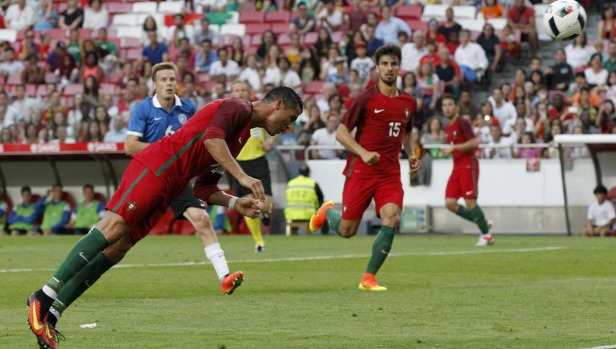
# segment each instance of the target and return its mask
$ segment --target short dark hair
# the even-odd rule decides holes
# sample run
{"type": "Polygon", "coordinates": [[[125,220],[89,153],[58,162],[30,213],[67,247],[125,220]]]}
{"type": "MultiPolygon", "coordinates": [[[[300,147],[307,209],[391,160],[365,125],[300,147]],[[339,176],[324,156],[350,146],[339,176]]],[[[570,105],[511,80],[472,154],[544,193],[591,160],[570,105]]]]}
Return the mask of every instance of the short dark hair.
{"type": "Polygon", "coordinates": [[[310,176],[310,169],[306,163],[302,163],[299,168],[299,174],[303,176],[308,177],[310,176]]]}
{"type": "Polygon", "coordinates": [[[88,189],[88,188],[92,190],[93,192],[94,190],[94,189],[93,185],[88,183],[89,184],[84,184],[83,186],[83,190],[88,189]]]}
{"type": "Polygon", "coordinates": [[[31,193],[31,189],[30,186],[23,186],[21,189],[21,194],[23,194],[25,192],[31,193]]]}
{"type": "Polygon", "coordinates": [[[304,104],[302,99],[296,91],[289,87],[274,87],[262,98],[263,102],[270,103],[275,101],[279,99],[282,99],[284,103],[284,109],[299,108],[301,113],[304,108],[304,104]]]}
{"type": "Polygon", "coordinates": [[[595,195],[598,194],[602,194],[607,195],[608,191],[606,187],[602,185],[598,185],[594,190],[593,192],[595,195]]]}
{"type": "Polygon", "coordinates": [[[453,94],[449,93],[445,93],[442,97],[441,102],[442,102],[447,99],[453,100],[454,104],[458,104],[457,103],[456,97],[453,94]]]}
{"type": "Polygon", "coordinates": [[[379,47],[375,53],[375,58],[377,66],[378,65],[381,57],[386,56],[393,56],[398,58],[398,62],[401,62],[402,59],[401,48],[395,45],[385,45],[380,47],[379,47]]]}

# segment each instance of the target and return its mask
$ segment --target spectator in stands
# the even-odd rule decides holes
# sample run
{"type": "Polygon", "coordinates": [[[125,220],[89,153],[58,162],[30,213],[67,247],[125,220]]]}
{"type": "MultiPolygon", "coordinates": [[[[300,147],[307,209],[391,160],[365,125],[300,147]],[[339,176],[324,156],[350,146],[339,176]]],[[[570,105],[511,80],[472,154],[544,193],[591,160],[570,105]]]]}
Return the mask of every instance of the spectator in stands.
{"type": "Polygon", "coordinates": [[[87,123],[87,125],[84,134],[81,140],[79,141],[86,142],[103,142],[104,138],[103,134],[101,132],[101,128],[98,122],[93,120],[92,120],[87,123]]]}
{"type": "MultiPolygon", "coordinates": [[[[416,76],[414,72],[405,72],[400,82],[401,84],[400,89],[404,92],[417,98],[421,98],[421,92],[417,85],[417,81],[416,76]]],[[[419,108],[419,102],[418,105],[419,108]]]]}
{"type": "Polygon", "coordinates": [[[227,0],[199,0],[198,2],[200,6],[201,5],[203,13],[212,13],[227,12],[227,0]]]}
{"type": "Polygon", "coordinates": [[[279,86],[283,86],[290,87],[295,89],[301,86],[301,80],[299,76],[295,71],[290,69],[290,63],[287,57],[283,56],[279,56],[278,61],[277,59],[278,66],[280,70],[280,77],[279,86]]]}
{"type": "Polygon", "coordinates": [[[425,36],[422,30],[418,30],[413,33],[413,42],[405,44],[402,48],[402,55],[401,70],[406,72],[411,71],[416,72],[419,66],[420,59],[428,53],[428,51],[425,45],[425,36]]]}
{"type": "Polygon", "coordinates": [[[460,93],[458,105],[460,115],[470,115],[472,120],[477,116],[480,110],[473,101],[473,97],[471,91],[467,90],[464,90],[460,93]]]}
{"type": "Polygon", "coordinates": [[[390,7],[384,6],[381,10],[381,14],[382,18],[376,28],[376,37],[384,41],[385,44],[397,44],[398,40],[397,36],[400,31],[404,31],[407,35],[407,37],[411,37],[411,31],[407,24],[401,19],[393,16],[390,7]]]}
{"type": "MultiPolygon", "coordinates": [[[[368,49],[368,56],[372,57],[378,48],[384,45],[384,40],[380,39],[375,36],[376,31],[376,27],[370,25],[366,27],[366,35],[365,33],[366,41],[365,39],[368,49]]],[[[403,61],[404,63],[404,58],[403,61]]]]}
{"type": "Polygon", "coordinates": [[[82,9],[78,7],[77,0],[67,0],[67,7],[65,11],[61,12],[59,22],[59,27],[66,30],[69,30],[77,28],[82,28],[83,25],[84,13],[82,9]]]}
{"type": "Polygon", "coordinates": [[[595,53],[591,57],[589,61],[589,67],[585,69],[584,74],[591,89],[597,86],[603,89],[607,83],[608,77],[608,72],[604,67],[603,69],[602,59],[599,54],[595,53]]]}
{"type": "Polygon", "coordinates": [[[313,80],[318,78],[320,74],[320,70],[319,59],[316,53],[316,50],[312,47],[307,46],[303,47],[297,69],[303,82],[306,83],[313,80]]]}
{"type": "Polygon", "coordinates": [[[610,40],[616,37],[616,29],[615,10],[613,6],[608,6],[603,9],[602,20],[598,24],[598,38],[610,40]]]}
{"type": "Polygon", "coordinates": [[[586,226],[582,232],[582,236],[598,236],[603,237],[611,235],[614,222],[616,218],[616,214],[613,203],[606,199],[608,191],[606,187],[602,185],[598,185],[593,192],[597,200],[589,206],[587,214],[587,222],[586,226]]]}
{"type": "Polygon", "coordinates": [[[357,55],[357,57],[351,61],[350,68],[358,72],[359,82],[364,85],[367,82],[370,71],[375,65],[374,60],[370,57],[367,56],[367,46],[365,42],[361,41],[354,43],[355,48],[357,55]]]}
{"type": "Polygon", "coordinates": [[[590,86],[587,81],[584,73],[577,73],[576,76],[575,83],[570,85],[568,92],[570,98],[569,102],[572,104],[578,103],[580,99],[581,91],[586,88],[590,90],[590,100],[591,104],[596,107],[599,106],[603,99],[593,90],[590,89],[590,86]]]}
{"type": "Polygon", "coordinates": [[[509,102],[504,100],[503,92],[501,88],[498,87],[493,89],[491,102],[493,107],[494,112],[494,116],[498,119],[500,125],[504,125],[505,121],[511,118],[515,119],[517,117],[517,113],[515,107],[509,102]]]}
{"type": "Polygon", "coordinates": [[[47,123],[51,123],[56,112],[65,113],[65,108],[61,102],[61,95],[59,91],[55,91],[49,95],[49,106],[42,112],[43,120],[47,123]]]}
{"type": "Polygon", "coordinates": [[[343,23],[342,13],[336,11],[334,0],[324,0],[323,2],[324,8],[318,14],[316,17],[317,19],[317,23],[320,28],[324,28],[328,30],[330,34],[339,30],[343,23]]]}
{"type": "Polygon", "coordinates": [[[519,29],[522,33],[522,41],[526,41],[530,44],[531,57],[535,57],[537,52],[538,40],[535,21],[535,13],[533,8],[529,6],[526,6],[524,0],[515,0],[515,4],[508,10],[507,14],[508,24],[513,29],[519,29]]]}
{"type": "Polygon", "coordinates": [[[396,44],[398,47],[402,48],[405,44],[409,42],[409,38],[406,32],[402,31],[401,31],[399,32],[398,33],[398,40],[396,44]]]}
{"type": "Polygon", "coordinates": [[[347,85],[349,82],[349,74],[345,66],[345,61],[344,57],[340,56],[335,58],[335,72],[328,74],[326,80],[328,83],[332,83],[336,86],[347,85]]]}
{"type": "Polygon", "coordinates": [[[33,24],[32,29],[39,31],[43,31],[57,27],[58,20],[57,12],[52,8],[52,1],[48,0],[41,0],[38,4],[34,10],[33,20],[33,24]]]}
{"type": "Polygon", "coordinates": [[[328,104],[329,108],[328,111],[322,113],[321,119],[326,122],[330,115],[335,115],[339,120],[341,117],[341,115],[345,115],[346,109],[339,94],[332,94],[328,99],[328,104]]]}
{"type": "Polygon", "coordinates": [[[23,30],[33,25],[34,23],[34,11],[32,7],[26,5],[26,0],[16,0],[13,4],[9,6],[5,14],[4,18],[4,22],[7,28],[12,29],[19,30],[23,30]]]}
{"type": "MultiPolygon", "coordinates": [[[[58,41],[54,50],[48,53],[46,61],[46,65],[45,69],[46,73],[54,72],[58,69],[62,56],[69,53],[66,50],[66,43],[63,41],[58,41]]],[[[0,63],[0,67],[1,65],[3,63],[0,63]]]]}
{"type": "Polygon", "coordinates": [[[219,46],[219,35],[216,31],[209,28],[210,24],[210,20],[205,15],[200,21],[194,28],[194,37],[193,42],[196,48],[199,48],[201,43],[206,39],[210,40],[212,46],[219,46]]]}
{"type": "Polygon", "coordinates": [[[436,68],[436,73],[440,81],[443,81],[444,87],[445,92],[452,93],[457,99],[460,95],[461,85],[461,72],[459,67],[455,61],[451,60],[451,54],[449,50],[445,47],[440,47],[439,52],[440,61],[436,68]]]}
{"type": "MultiPolygon", "coordinates": [[[[118,57],[118,48],[114,42],[108,40],[108,35],[107,37],[108,32],[106,27],[100,27],[97,31],[97,37],[96,46],[98,50],[100,57],[105,57],[110,54],[118,57]]],[[[91,2],[97,2],[101,0],[91,0],[91,2]]]]}
{"type": "MultiPolygon", "coordinates": [[[[230,54],[230,59],[236,62],[241,67],[245,62],[246,56],[247,54],[244,48],[242,40],[240,37],[233,37],[232,42],[229,54],[230,54]]],[[[298,38],[298,43],[299,41],[299,36],[298,38]]],[[[292,41],[293,43],[293,38],[292,41]]]]}
{"type": "MultiPolygon", "coordinates": [[[[168,28],[166,36],[166,44],[170,47],[179,47],[180,39],[185,38],[189,39],[189,43],[193,44],[194,36],[194,29],[192,25],[184,25],[184,14],[180,14],[174,15],[174,25],[168,28]]],[[[152,41],[152,38],[149,39],[152,41]]]]}
{"type": "Polygon", "coordinates": [[[34,202],[30,187],[28,185],[21,188],[22,203],[14,206],[12,211],[8,219],[8,228],[12,236],[23,235],[33,236],[38,234],[34,225],[40,213],[44,201],[40,200],[39,203],[34,202]]]}
{"type": "MultiPolygon", "coordinates": [[[[531,147],[527,148],[526,147],[522,148],[516,148],[514,153],[515,157],[523,159],[535,158],[539,158],[541,155],[541,150],[535,147],[531,147]]],[[[526,132],[522,135],[520,143],[525,145],[532,144],[536,144],[534,136],[532,132],[526,132]]]]}
{"type": "Polygon", "coordinates": [[[455,21],[454,16],[453,8],[449,7],[446,11],[446,20],[439,26],[438,31],[441,34],[446,38],[447,42],[453,42],[455,37],[456,39],[462,29],[461,25],[455,21]],[[451,36],[453,32],[456,36],[451,36]]]}
{"type": "Polygon", "coordinates": [[[29,55],[36,54],[39,52],[39,45],[33,41],[35,36],[34,30],[28,28],[25,32],[24,40],[21,42],[17,51],[17,59],[21,61],[25,61],[29,55]]]}
{"type": "Polygon", "coordinates": [[[87,234],[90,229],[95,225],[105,212],[104,204],[105,203],[95,199],[94,187],[90,184],[85,184],[83,187],[83,195],[84,199],[83,202],[76,205],[71,215],[70,220],[66,225],[66,228],[70,229],[70,232],[74,234],[83,235],[87,234]]]}
{"type": "Polygon", "coordinates": [[[264,60],[266,56],[269,51],[270,46],[277,44],[277,38],[274,32],[273,31],[268,29],[264,31],[261,37],[261,43],[256,53],[258,57],[262,60],[264,60]]]}
{"type": "Polygon", "coordinates": [[[337,45],[333,41],[329,32],[324,28],[319,28],[318,33],[318,37],[316,42],[314,46],[319,59],[321,59],[328,56],[328,49],[333,45],[337,45]]]}
{"type": "Polygon", "coordinates": [[[502,47],[504,53],[503,56],[510,58],[517,58],[520,53],[520,44],[517,39],[515,35],[511,26],[505,25],[502,32],[500,39],[502,47]]]}
{"type": "Polygon", "coordinates": [[[16,143],[16,138],[10,127],[5,127],[1,128],[0,135],[0,144],[9,144],[16,143]]]}
{"type": "Polygon", "coordinates": [[[574,70],[572,66],[566,61],[566,54],[564,50],[558,49],[555,55],[555,63],[553,66],[546,68],[546,75],[548,83],[549,89],[552,90],[566,91],[568,88],[570,83],[572,83],[574,79],[574,70]]]}
{"type": "MultiPolygon", "coordinates": [[[[122,143],[126,140],[127,130],[122,116],[118,115],[113,118],[113,127],[105,135],[103,141],[106,142],[122,143]]],[[[85,196],[85,191],[84,195],[85,196]]]]}
{"type": "Polygon", "coordinates": [[[99,126],[100,126],[101,132],[104,135],[109,131],[111,123],[111,118],[108,114],[104,106],[100,105],[94,109],[94,120],[98,122],[99,126]]]}
{"type": "MultiPolygon", "coordinates": [[[[336,45],[331,45],[328,51],[327,59],[322,61],[321,66],[321,73],[320,80],[326,80],[328,75],[336,73],[336,66],[335,60],[341,55],[336,45]]],[[[346,65],[346,62],[342,62],[346,65]]]]}
{"type": "MultiPolygon", "coordinates": [[[[273,11],[277,9],[277,5],[275,1],[269,0],[255,0],[255,9],[258,11],[265,13],[273,11]]],[[[245,0],[240,0],[240,5],[241,3],[245,0]]]]}
{"type": "Polygon", "coordinates": [[[162,42],[159,42],[157,32],[153,30],[148,32],[148,38],[151,44],[143,48],[142,52],[142,56],[141,60],[147,60],[155,64],[168,61],[168,48],[166,44],[162,42]]]}
{"type": "Polygon", "coordinates": [[[43,220],[40,227],[44,236],[63,234],[66,233],[64,226],[69,222],[71,210],[69,205],[64,198],[64,193],[62,187],[59,183],[55,183],[47,195],[41,198],[44,204],[43,220]]]}
{"type": "Polygon", "coordinates": [[[69,54],[64,54],[61,59],[59,63],[58,68],[55,73],[57,74],[56,79],[61,85],[65,85],[79,82],[79,69],[73,57],[69,54]]]}
{"type": "MultiPolygon", "coordinates": [[[[423,145],[446,144],[446,135],[443,128],[441,118],[434,116],[429,118],[427,122],[425,123],[426,127],[426,131],[422,133],[421,140],[421,144],[423,145]]],[[[446,158],[442,153],[441,148],[427,148],[426,151],[432,159],[439,159],[446,158]]]]}
{"type": "Polygon", "coordinates": [[[34,144],[38,143],[38,137],[39,131],[36,126],[33,126],[35,125],[28,123],[30,124],[26,124],[23,131],[23,135],[21,136],[22,142],[20,143],[25,144],[34,144]]]}
{"type": "Polygon", "coordinates": [[[79,82],[83,84],[88,77],[94,77],[98,81],[102,80],[103,73],[98,63],[98,57],[96,53],[92,52],[87,52],[85,58],[85,64],[81,68],[79,75],[79,82]]]}
{"type": "Polygon", "coordinates": [[[610,41],[608,45],[608,54],[606,58],[603,62],[603,66],[608,72],[609,73],[616,72],[616,41],[610,41]]]}
{"type": "Polygon", "coordinates": [[[38,85],[45,84],[45,73],[44,68],[38,66],[39,57],[35,54],[32,54],[27,57],[27,65],[25,69],[21,73],[21,78],[22,84],[29,84],[38,85]]]}
{"type": "MultiPolygon", "coordinates": [[[[311,139],[311,145],[334,146],[339,146],[340,144],[336,138],[336,130],[339,124],[340,116],[332,114],[327,119],[326,127],[315,130],[311,139]]],[[[324,150],[317,150],[312,152],[312,159],[338,159],[341,154],[341,150],[326,149],[324,150]]]]}
{"type": "Polygon", "coordinates": [[[314,31],[315,27],[315,21],[313,16],[309,14],[307,7],[305,3],[299,3],[297,6],[298,11],[298,15],[292,19],[289,29],[289,34],[294,33],[298,33],[303,36],[307,33],[314,31]]]}
{"type": "Polygon", "coordinates": [[[75,138],[69,136],[69,127],[64,125],[60,125],[58,126],[57,126],[53,135],[53,138],[48,142],[53,143],[59,143],[72,144],[76,142],[75,138]]]}
{"type": "MultiPolygon", "coordinates": [[[[158,38],[164,38],[166,34],[166,28],[162,27],[159,27],[154,17],[150,15],[146,17],[142,26],[141,42],[143,47],[151,46],[151,42],[149,32],[152,31],[156,32],[158,38]]],[[[199,43],[202,41],[197,41],[195,42],[199,43]]]]}
{"type": "Polygon", "coordinates": [[[491,19],[504,18],[504,11],[502,5],[498,3],[498,0],[486,0],[483,6],[482,5],[480,10],[485,20],[491,19]]]}
{"type": "Polygon", "coordinates": [[[255,54],[249,54],[246,59],[246,66],[242,70],[238,78],[239,80],[246,81],[254,91],[261,91],[261,79],[260,79],[257,67],[257,60],[255,54]]]}
{"type": "Polygon", "coordinates": [[[15,50],[11,47],[7,47],[4,52],[5,59],[0,64],[0,74],[5,75],[19,74],[25,69],[25,65],[22,62],[15,59],[15,50]]]}
{"type": "Polygon", "coordinates": [[[67,52],[73,57],[75,61],[80,62],[81,62],[82,57],[81,56],[82,47],[82,43],[79,36],[79,31],[78,29],[74,29],[70,31],[69,35],[69,39],[67,47],[67,52]]]}
{"type": "Polygon", "coordinates": [[[482,32],[479,36],[476,41],[481,47],[484,51],[489,62],[489,67],[488,72],[495,72],[500,70],[501,60],[502,56],[501,49],[501,43],[499,39],[495,34],[494,28],[491,23],[486,23],[483,28],[482,32]]]}
{"type": "Polygon", "coordinates": [[[8,107],[5,117],[5,125],[18,124],[25,122],[31,122],[30,117],[33,112],[39,108],[41,102],[26,95],[26,87],[23,83],[16,87],[14,100],[8,107]]]}
{"type": "Polygon", "coordinates": [[[470,41],[470,30],[465,29],[460,32],[460,45],[456,50],[454,59],[458,64],[464,75],[464,80],[472,82],[476,82],[480,81],[489,65],[489,63],[485,52],[479,44],[470,41]]]}
{"type": "Polygon", "coordinates": [[[443,34],[439,33],[439,27],[438,22],[436,19],[432,18],[428,21],[427,26],[428,24],[428,30],[426,34],[426,41],[429,42],[434,42],[439,48],[441,44],[445,44],[447,40],[447,39],[443,34]]]}
{"type": "Polygon", "coordinates": [[[346,59],[346,63],[349,64],[353,59],[357,57],[354,46],[354,42],[351,33],[345,31],[341,36],[340,42],[338,44],[339,51],[342,56],[346,59]]]}
{"type": "Polygon", "coordinates": [[[195,71],[200,72],[209,72],[212,64],[213,63],[218,60],[218,56],[215,50],[212,50],[212,43],[210,39],[203,39],[199,50],[196,55],[195,62],[195,71]]]}
{"type": "Polygon", "coordinates": [[[229,59],[229,54],[226,48],[219,48],[217,52],[218,57],[218,61],[212,63],[210,69],[210,74],[213,79],[217,79],[221,75],[225,75],[228,81],[235,80],[239,75],[241,71],[238,63],[234,61],[229,59]]]}
{"type": "MultiPolygon", "coordinates": [[[[436,108],[436,103],[440,97],[439,84],[439,79],[435,72],[435,70],[431,63],[427,62],[420,66],[417,71],[417,83],[422,92],[423,101],[423,119],[425,119],[433,114],[436,108]]],[[[422,120],[422,118],[417,118],[417,122],[422,120]]],[[[420,121],[419,125],[421,125],[420,121]]]]}
{"type": "Polygon", "coordinates": [[[575,38],[573,42],[569,44],[565,47],[566,59],[567,63],[571,65],[575,69],[583,67],[587,65],[594,51],[593,47],[587,43],[587,37],[584,31],[579,36],[575,38]]]}
{"type": "Polygon", "coordinates": [[[366,22],[360,26],[360,29],[359,29],[364,37],[367,37],[367,30],[366,30],[368,26],[372,26],[372,27],[376,28],[378,24],[378,17],[377,13],[371,11],[366,14],[366,22]]]}
{"type": "MultiPolygon", "coordinates": [[[[614,104],[611,100],[607,99],[600,106],[598,114],[596,118],[595,124],[600,134],[607,134],[611,133],[613,128],[616,123],[616,114],[614,104]]],[[[591,121],[592,119],[592,113],[589,113],[591,121]]]]}
{"type": "Polygon", "coordinates": [[[106,8],[102,4],[102,0],[89,0],[89,5],[85,8],[84,15],[83,27],[88,28],[94,30],[106,27],[109,25],[109,14],[106,8]]]}
{"type": "Polygon", "coordinates": [[[509,138],[502,137],[501,127],[497,125],[490,126],[490,131],[491,139],[484,151],[485,152],[484,157],[490,159],[512,159],[512,147],[511,142],[509,138]]]}

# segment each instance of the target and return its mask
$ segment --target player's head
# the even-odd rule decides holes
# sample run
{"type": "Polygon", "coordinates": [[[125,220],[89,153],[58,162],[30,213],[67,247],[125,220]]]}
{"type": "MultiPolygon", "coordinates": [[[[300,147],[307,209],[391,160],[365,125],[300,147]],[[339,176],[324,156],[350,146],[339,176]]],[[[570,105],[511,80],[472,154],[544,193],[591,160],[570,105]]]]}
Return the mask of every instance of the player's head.
{"type": "Polygon", "coordinates": [[[274,87],[263,97],[262,102],[268,106],[267,114],[268,114],[259,126],[265,128],[270,135],[273,135],[281,133],[291,126],[302,112],[304,107],[303,99],[292,89],[288,87],[274,87]]]}
{"type": "Polygon", "coordinates": [[[63,194],[63,189],[61,184],[60,183],[56,183],[52,185],[51,193],[55,201],[57,201],[61,199],[63,194]]]}
{"type": "Polygon", "coordinates": [[[153,84],[157,95],[163,99],[169,99],[174,98],[177,90],[177,78],[178,70],[175,64],[170,62],[165,62],[154,65],[152,68],[152,77],[154,84],[153,84]]]}
{"type": "Polygon", "coordinates": [[[593,192],[597,198],[600,203],[602,203],[605,199],[607,195],[608,191],[606,187],[602,185],[598,185],[594,190],[593,192]]]}
{"type": "Polygon", "coordinates": [[[310,169],[306,163],[302,163],[299,168],[299,174],[303,176],[308,177],[310,176],[310,169]]]}
{"type": "Polygon", "coordinates": [[[85,184],[83,187],[83,195],[85,200],[87,201],[91,201],[94,197],[94,188],[92,184],[85,184]]]}
{"type": "Polygon", "coordinates": [[[23,186],[21,189],[21,194],[22,198],[25,203],[29,203],[31,201],[32,197],[31,188],[28,186],[23,186]]]}
{"type": "Polygon", "coordinates": [[[442,107],[442,111],[444,115],[447,119],[451,119],[457,115],[457,104],[456,97],[451,94],[447,93],[443,95],[441,103],[442,107]]]}
{"type": "Polygon", "coordinates": [[[390,86],[394,86],[398,75],[400,71],[400,64],[402,56],[400,47],[393,45],[381,46],[375,53],[376,65],[376,71],[379,76],[379,80],[390,86]]]}
{"type": "Polygon", "coordinates": [[[231,96],[235,98],[246,100],[250,101],[249,88],[248,83],[245,81],[241,80],[237,80],[231,83],[231,96]]]}

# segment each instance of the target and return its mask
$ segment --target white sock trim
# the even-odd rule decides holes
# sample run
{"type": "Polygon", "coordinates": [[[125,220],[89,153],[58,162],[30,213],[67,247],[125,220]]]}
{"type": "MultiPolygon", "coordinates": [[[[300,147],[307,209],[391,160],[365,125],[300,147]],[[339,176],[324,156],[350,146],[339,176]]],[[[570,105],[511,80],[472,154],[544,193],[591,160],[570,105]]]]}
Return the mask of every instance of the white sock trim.
{"type": "Polygon", "coordinates": [[[204,250],[206,256],[212,264],[215,270],[220,281],[226,276],[230,273],[228,265],[225,257],[224,252],[221,248],[219,243],[215,243],[205,247],[204,250]]]}
{"type": "Polygon", "coordinates": [[[51,298],[55,300],[57,297],[58,296],[56,291],[55,291],[50,287],[46,285],[42,287],[42,289],[45,294],[51,298]]]}
{"type": "Polygon", "coordinates": [[[49,312],[55,316],[57,320],[59,320],[61,316],[61,314],[58,310],[53,307],[51,307],[49,311],[49,312]]]}

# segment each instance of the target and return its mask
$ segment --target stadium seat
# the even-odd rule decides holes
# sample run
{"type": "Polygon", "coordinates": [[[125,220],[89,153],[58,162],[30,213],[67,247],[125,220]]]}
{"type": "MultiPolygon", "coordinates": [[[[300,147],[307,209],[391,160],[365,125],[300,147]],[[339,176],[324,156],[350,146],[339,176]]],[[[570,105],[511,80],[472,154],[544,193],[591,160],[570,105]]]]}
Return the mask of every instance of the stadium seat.
{"type": "Polygon", "coordinates": [[[425,32],[427,31],[427,22],[419,20],[407,20],[406,22],[409,27],[413,32],[417,30],[421,30],[425,32]]]}
{"type": "Polygon", "coordinates": [[[257,47],[261,45],[262,43],[262,39],[261,34],[254,34],[252,37],[251,42],[251,46],[257,46],[257,47]]]}
{"type": "Polygon", "coordinates": [[[79,28],[78,30],[79,36],[79,40],[82,41],[92,38],[93,34],[97,37],[98,33],[88,28],[79,28]]]}
{"type": "Polygon", "coordinates": [[[94,194],[94,200],[97,200],[103,203],[104,205],[106,202],[106,198],[102,193],[96,192],[94,194]]]}
{"type": "Polygon", "coordinates": [[[455,19],[475,19],[477,10],[475,6],[453,6],[454,16],[455,19]]]}
{"type": "Polygon", "coordinates": [[[307,83],[306,82],[304,89],[304,93],[307,94],[317,94],[321,92],[322,92],[325,82],[323,81],[311,81],[307,83]]]}
{"type": "Polygon", "coordinates": [[[21,84],[21,76],[18,72],[17,74],[10,74],[8,75],[5,83],[9,85],[17,85],[21,84]]]}
{"type": "MultiPolygon", "coordinates": [[[[291,40],[290,36],[286,33],[282,33],[284,34],[279,35],[277,41],[278,45],[283,46],[289,45],[291,44],[291,40]]],[[[335,40],[334,42],[336,42],[335,40]]]]}
{"type": "Polygon", "coordinates": [[[169,228],[169,232],[170,234],[179,235],[195,235],[196,231],[194,227],[188,220],[184,219],[175,219],[170,223],[169,228]]]}
{"type": "Polygon", "coordinates": [[[117,27],[133,27],[139,25],[137,21],[137,16],[138,15],[130,13],[132,14],[119,14],[114,16],[112,22],[112,26],[117,27]]]}
{"type": "Polygon", "coordinates": [[[265,21],[265,22],[270,23],[286,23],[288,24],[291,20],[291,15],[289,11],[285,11],[279,10],[281,11],[274,11],[266,14],[265,21]]]}
{"type": "Polygon", "coordinates": [[[404,20],[417,20],[421,19],[422,15],[422,7],[420,6],[407,5],[403,5],[398,7],[397,7],[395,11],[395,16],[404,20]]]}
{"type": "Polygon", "coordinates": [[[108,12],[111,16],[118,14],[130,13],[132,10],[132,4],[123,2],[111,2],[104,4],[104,5],[108,12]]]}
{"type": "Polygon", "coordinates": [[[341,41],[343,33],[345,32],[339,31],[335,31],[337,32],[333,32],[331,36],[334,43],[339,43],[341,41]]]}
{"type": "Polygon", "coordinates": [[[62,199],[67,202],[71,210],[72,213],[74,209],[76,204],[74,199],[71,194],[67,192],[63,192],[62,195],[62,199]]]}
{"type": "MultiPolygon", "coordinates": [[[[233,15],[229,13],[206,13],[206,17],[210,20],[210,24],[215,24],[222,25],[227,24],[227,21],[232,18],[233,15]]],[[[233,23],[236,24],[238,23],[233,23]]]]}
{"type": "Polygon", "coordinates": [[[424,21],[428,21],[429,19],[434,18],[438,20],[444,20],[446,11],[449,6],[448,5],[434,4],[432,5],[426,5],[424,8],[421,19],[424,21]]]}
{"type": "Polygon", "coordinates": [[[290,25],[289,23],[273,23],[271,28],[273,32],[277,35],[279,35],[283,33],[287,33],[289,29],[290,25]]]}
{"type": "Polygon", "coordinates": [[[210,81],[210,77],[209,73],[198,73],[197,76],[198,83],[204,83],[208,81],[210,81]]]}
{"type": "Polygon", "coordinates": [[[461,28],[467,29],[471,31],[482,31],[485,23],[484,20],[472,19],[457,19],[456,21],[463,27],[461,28]]]}
{"type": "Polygon", "coordinates": [[[293,221],[287,220],[286,229],[286,236],[297,235],[299,234],[298,230],[301,228],[306,236],[311,234],[311,232],[309,228],[309,221],[293,221]]]}
{"type": "Polygon", "coordinates": [[[505,29],[504,28],[507,24],[507,19],[505,18],[498,18],[496,19],[488,19],[487,22],[491,24],[497,32],[498,31],[505,29]]]}
{"type": "Polygon", "coordinates": [[[136,14],[136,20],[137,26],[142,27],[147,17],[153,17],[158,26],[164,26],[165,15],[163,14],[156,13],[152,14],[142,13],[140,14],[136,14]]]}
{"type": "Polygon", "coordinates": [[[115,93],[116,89],[116,85],[111,83],[101,83],[100,86],[101,91],[106,94],[113,96],[115,93]]]}
{"type": "Polygon", "coordinates": [[[24,87],[26,87],[26,95],[30,97],[36,97],[37,87],[37,85],[33,84],[28,84],[24,87]]]}
{"type": "Polygon", "coordinates": [[[254,11],[256,12],[241,12],[239,15],[239,23],[245,24],[250,23],[263,23],[264,21],[264,17],[263,13],[259,11],[254,11]]]}
{"type": "Polygon", "coordinates": [[[117,47],[126,48],[143,48],[143,46],[140,39],[139,38],[125,37],[121,39],[120,40],[120,45],[117,47]]]}
{"type": "Polygon", "coordinates": [[[163,1],[159,3],[158,8],[158,13],[171,14],[175,14],[183,12],[184,5],[184,1],[163,1]]]}
{"type": "Polygon", "coordinates": [[[78,93],[83,93],[84,89],[84,85],[76,83],[77,84],[69,84],[64,88],[62,96],[66,97],[71,97],[78,93]]]}
{"type": "Polygon", "coordinates": [[[246,33],[246,25],[244,24],[225,24],[221,26],[221,28],[220,35],[228,34],[233,35],[244,36],[246,33]]]}
{"type": "MultiPolygon", "coordinates": [[[[46,85],[38,85],[37,88],[37,92],[36,94],[38,98],[48,98],[47,87],[46,85]]],[[[55,81],[53,82],[47,82],[47,80],[46,79],[46,83],[54,83],[55,85],[55,81]]],[[[47,73],[50,74],[54,74],[52,73],[47,73]]],[[[55,75],[54,76],[55,78],[55,75]]]]}
{"type": "Polygon", "coordinates": [[[220,33],[220,25],[215,24],[211,24],[208,26],[209,30],[211,30],[217,33],[220,33]]]}
{"type": "Polygon", "coordinates": [[[318,38],[318,33],[316,32],[309,32],[305,34],[303,44],[306,45],[313,45],[317,42],[318,38]]]}
{"type": "Polygon", "coordinates": [[[157,223],[152,229],[149,233],[151,235],[168,235],[171,222],[173,221],[174,217],[173,211],[171,209],[167,209],[167,210],[157,223]]]}
{"type": "Polygon", "coordinates": [[[134,26],[130,27],[118,27],[116,33],[116,37],[121,39],[122,38],[128,38],[126,37],[134,38],[138,38],[140,39],[142,35],[143,29],[141,26],[134,26]]]}
{"type": "Polygon", "coordinates": [[[155,2],[135,2],[133,4],[131,12],[134,13],[156,13],[158,4],[155,2]]]}
{"type": "Polygon", "coordinates": [[[124,58],[130,61],[135,61],[142,57],[142,49],[138,48],[131,48],[126,50],[124,58]]]}
{"type": "Polygon", "coordinates": [[[271,29],[271,25],[270,24],[262,23],[247,23],[245,29],[245,35],[261,34],[262,33],[267,30],[271,29]]]}
{"type": "Polygon", "coordinates": [[[245,49],[245,53],[250,55],[251,54],[256,54],[258,49],[258,46],[246,46],[245,49]]]}

